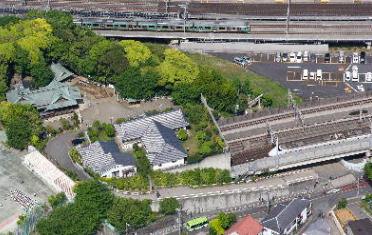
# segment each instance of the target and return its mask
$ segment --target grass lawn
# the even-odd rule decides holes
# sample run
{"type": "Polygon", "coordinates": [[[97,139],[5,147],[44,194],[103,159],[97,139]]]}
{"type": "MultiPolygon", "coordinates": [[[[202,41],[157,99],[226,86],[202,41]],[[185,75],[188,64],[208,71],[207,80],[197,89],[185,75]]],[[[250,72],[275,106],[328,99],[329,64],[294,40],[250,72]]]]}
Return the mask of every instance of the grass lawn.
{"type": "MultiPolygon", "coordinates": [[[[287,96],[288,90],[287,88],[272,80],[268,78],[249,71],[248,72],[243,68],[231,62],[214,56],[195,53],[185,52],[189,57],[193,59],[196,63],[202,66],[207,66],[217,68],[225,77],[232,78],[234,77],[242,79],[247,78],[249,79],[251,88],[254,93],[267,95],[273,99],[272,107],[284,107],[288,106],[288,100],[287,96]]],[[[302,102],[302,100],[298,97],[296,97],[297,102],[302,102]]]]}
{"type": "Polygon", "coordinates": [[[187,154],[190,155],[198,154],[199,152],[199,148],[198,143],[195,137],[195,125],[191,124],[190,127],[191,127],[188,131],[188,138],[187,140],[182,142],[183,145],[185,150],[187,150],[187,154]]]}
{"type": "Polygon", "coordinates": [[[372,216],[372,211],[368,203],[364,201],[361,201],[360,204],[361,208],[365,211],[371,216],[372,216]]]}

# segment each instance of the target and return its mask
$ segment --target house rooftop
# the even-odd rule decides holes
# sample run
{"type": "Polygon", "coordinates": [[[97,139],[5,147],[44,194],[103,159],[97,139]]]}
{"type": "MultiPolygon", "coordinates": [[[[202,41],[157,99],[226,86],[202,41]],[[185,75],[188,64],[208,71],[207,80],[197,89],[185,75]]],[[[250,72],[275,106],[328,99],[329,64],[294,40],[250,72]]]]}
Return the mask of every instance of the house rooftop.
{"type": "Polygon", "coordinates": [[[188,126],[189,124],[186,120],[183,113],[180,108],[175,110],[158,114],[146,114],[141,115],[134,119],[117,124],[114,125],[117,132],[117,137],[124,141],[129,141],[141,138],[147,130],[149,125],[154,121],[155,121],[166,127],[170,128],[173,130],[182,128],[188,126]]]}
{"type": "Polygon", "coordinates": [[[248,216],[243,219],[239,221],[230,227],[225,233],[225,235],[259,235],[263,228],[263,226],[253,218],[250,216],[248,216]]]}
{"type": "Polygon", "coordinates": [[[54,79],[60,82],[62,82],[67,79],[75,75],[73,73],[67,69],[59,63],[55,64],[56,63],[52,63],[50,67],[51,69],[54,74],[54,79]]]}
{"type": "Polygon", "coordinates": [[[323,219],[319,219],[314,222],[310,224],[310,225],[303,233],[303,235],[330,235],[330,225],[323,219]]]}
{"type": "Polygon", "coordinates": [[[367,218],[366,218],[364,219],[363,219],[352,221],[349,222],[348,225],[349,226],[351,230],[354,235],[369,235],[371,234],[372,226],[371,220],[367,218]]]}
{"type": "Polygon", "coordinates": [[[305,198],[296,198],[291,201],[292,202],[280,204],[273,208],[270,212],[263,220],[261,223],[263,226],[279,233],[282,233],[295,218],[306,208],[311,204],[310,200],[305,198]]]}
{"type": "Polygon", "coordinates": [[[118,147],[115,141],[98,141],[86,146],[76,148],[81,156],[85,166],[90,168],[97,173],[103,174],[109,170],[114,168],[117,166],[135,166],[135,160],[133,155],[121,152],[118,147]]]}
{"type": "Polygon", "coordinates": [[[19,87],[15,89],[11,90],[6,93],[7,100],[12,103],[23,103],[30,104],[38,110],[42,112],[46,112],[59,109],[70,107],[78,105],[78,100],[82,99],[79,88],[73,87],[68,84],[62,83],[55,80],[53,80],[49,85],[40,88],[36,90],[30,90],[29,88],[25,88],[19,87]]]}

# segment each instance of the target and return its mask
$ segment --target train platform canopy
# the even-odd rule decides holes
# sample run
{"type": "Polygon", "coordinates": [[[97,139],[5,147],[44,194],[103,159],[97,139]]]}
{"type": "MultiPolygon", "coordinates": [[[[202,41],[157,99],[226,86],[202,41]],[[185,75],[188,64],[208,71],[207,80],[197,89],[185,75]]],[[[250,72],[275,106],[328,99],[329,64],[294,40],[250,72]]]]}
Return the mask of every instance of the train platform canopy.
{"type": "Polygon", "coordinates": [[[62,82],[75,76],[75,74],[70,71],[64,67],[64,66],[59,63],[52,63],[50,67],[51,69],[54,74],[54,79],[58,81],[58,82],[62,82]]]}
{"type": "Polygon", "coordinates": [[[63,109],[75,107],[82,101],[82,97],[79,89],[68,84],[59,82],[56,80],[54,80],[48,85],[35,90],[31,90],[28,88],[23,88],[18,87],[15,89],[11,90],[6,93],[7,100],[12,103],[19,103],[30,104],[38,110],[42,116],[53,111],[63,109]]]}

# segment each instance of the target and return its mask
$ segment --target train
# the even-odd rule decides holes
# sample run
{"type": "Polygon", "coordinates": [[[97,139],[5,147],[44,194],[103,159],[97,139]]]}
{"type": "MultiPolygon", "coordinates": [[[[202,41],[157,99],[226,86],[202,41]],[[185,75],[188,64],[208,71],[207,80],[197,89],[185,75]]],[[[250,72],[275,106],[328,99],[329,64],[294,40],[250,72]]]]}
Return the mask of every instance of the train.
{"type": "Polygon", "coordinates": [[[112,30],[135,31],[152,31],[175,32],[182,32],[205,33],[239,33],[246,34],[250,33],[250,26],[248,22],[244,21],[202,21],[177,19],[167,20],[156,20],[134,19],[106,19],[96,18],[92,19],[88,18],[75,18],[74,21],[75,24],[95,30],[112,30]]]}

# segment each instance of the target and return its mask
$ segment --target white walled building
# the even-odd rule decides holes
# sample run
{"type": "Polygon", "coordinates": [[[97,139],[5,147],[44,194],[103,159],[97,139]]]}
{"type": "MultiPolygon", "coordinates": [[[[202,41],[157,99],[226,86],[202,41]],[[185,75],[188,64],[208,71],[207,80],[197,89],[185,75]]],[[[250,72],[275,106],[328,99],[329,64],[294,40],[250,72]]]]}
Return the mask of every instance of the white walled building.
{"type": "Polygon", "coordinates": [[[294,230],[295,230],[308,219],[308,217],[311,213],[311,203],[309,199],[303,198],[294,198],[291,202],[283,204],[279,204],[271,210],[267,217],[265,217],[260,223],[264,226],[263,235],[283,235],[292,234],[294,230]]]}
{"type": "Polygon", "coordinates": [[[116,177],[124,177],[133,176],[136,172],[136,165],[135,160],[133,155],[124,153],[120,151],[117,145],[114,141],[97,141],[89,145],[82,147],[78,147],[77,149],[82,159],[84,167],[90,168],[101,176],[109,178],[116,177]]]}
{"type": "Polygon", "coordinates": [[[133,144],[136,143],[145,148],[147,156],[154,170],[171,168],[185,164],[185,160],[187,156],[182,145],[176,136],[175,131],[182,128],[186,128],[189,124],[186,120],[183,113],[180,109],[153,115],[144,114],[134,119],[114,125],[117,133],[117,138],[123,143],[122,145],[125,150],[130,150],[133,148],[133,144]]]}

